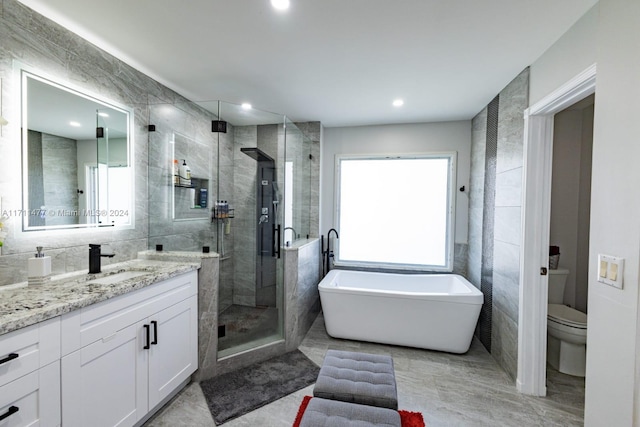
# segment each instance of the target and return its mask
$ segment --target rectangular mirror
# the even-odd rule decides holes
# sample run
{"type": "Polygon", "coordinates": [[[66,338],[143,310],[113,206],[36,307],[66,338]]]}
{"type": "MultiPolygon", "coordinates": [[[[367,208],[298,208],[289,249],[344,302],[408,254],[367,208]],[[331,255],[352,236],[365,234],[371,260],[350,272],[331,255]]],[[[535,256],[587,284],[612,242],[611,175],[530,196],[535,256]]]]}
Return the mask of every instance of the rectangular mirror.
{"type": "Polygon", "coordinates": [[[68,228],[95,227],[133,227],[133,196],[134,170],[132,160],[132,139],[131,125],[133,114],[132,110],[109,101],[72,89],[23,69],[21,73],[23,174],[23,230],[28,231],[68,228]]]}

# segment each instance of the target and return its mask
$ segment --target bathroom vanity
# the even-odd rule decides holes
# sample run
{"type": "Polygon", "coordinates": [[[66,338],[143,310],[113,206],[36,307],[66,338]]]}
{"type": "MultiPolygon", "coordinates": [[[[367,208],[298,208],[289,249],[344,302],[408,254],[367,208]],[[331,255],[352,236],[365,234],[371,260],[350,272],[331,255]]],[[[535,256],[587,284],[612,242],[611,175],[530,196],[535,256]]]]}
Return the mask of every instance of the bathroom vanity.
{"type": "Polygon", "coordinates": [[[37,424],[43,426],[132,426],[141,423],[173,396],[189,379],[198,366],[197,264],[135,260],[110,266],[102,274],[64,277],[39,287],[20,287],[0,291],[0,420],[5,419],[12,426],[37,424]]]}

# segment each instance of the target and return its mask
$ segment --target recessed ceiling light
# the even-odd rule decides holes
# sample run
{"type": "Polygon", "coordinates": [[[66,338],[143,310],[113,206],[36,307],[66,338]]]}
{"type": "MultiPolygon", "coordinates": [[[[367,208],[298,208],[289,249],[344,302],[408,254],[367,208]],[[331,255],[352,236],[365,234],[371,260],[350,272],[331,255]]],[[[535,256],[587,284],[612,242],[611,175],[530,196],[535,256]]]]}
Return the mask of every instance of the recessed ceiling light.
{"type": "Polygon", "coordinates": [[[242,103],[241,106],[241,108],[245,110],[249,110],[252,109],[252,105],[249,103],[242,103]]]}
{"type": "Polygon", "coordinates": [[[288,9],[290,5],[290,1],[288,0],[271,0],[271,5],[276,9],[280,10],[284,10],[288,9]]]}
{"type": "Polygon", "coordinates": [[[401,99],[397,99],[393,101],[392,105],[395,107],[399,107],[403,105],[404,103],[405,102],[401,99]]]}
{"type": "Polygon", "coordinates": [[[74,121],[70,121],[69,124],[71,126],[75,127],[79,127],[82,125],[78,122],[74,121]]]}

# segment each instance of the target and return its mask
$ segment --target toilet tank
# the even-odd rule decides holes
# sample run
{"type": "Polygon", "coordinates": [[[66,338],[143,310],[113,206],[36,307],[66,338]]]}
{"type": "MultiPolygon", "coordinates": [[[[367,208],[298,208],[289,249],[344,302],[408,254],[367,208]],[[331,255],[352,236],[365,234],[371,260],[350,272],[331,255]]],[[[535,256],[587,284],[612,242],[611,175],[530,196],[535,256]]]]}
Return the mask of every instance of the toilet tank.
{"type": "Polygon", "coordinates": [[[560,268],[558,269],[548,269],[548,303],[553,304],[564,304],[564,291],[567,278],[569,274],[569,270],[560,268]]]}

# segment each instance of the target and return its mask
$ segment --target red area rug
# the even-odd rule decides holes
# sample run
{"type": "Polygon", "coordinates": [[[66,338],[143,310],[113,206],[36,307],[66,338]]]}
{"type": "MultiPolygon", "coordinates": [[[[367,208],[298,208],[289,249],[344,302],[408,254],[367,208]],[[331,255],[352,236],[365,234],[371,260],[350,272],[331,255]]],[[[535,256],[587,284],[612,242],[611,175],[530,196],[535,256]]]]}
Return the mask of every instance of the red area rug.
{"type": "MultiPolygon", "coordinates": [[[[399,410],[401,421],[402,427],[425,427],[425,423],[422,414],[419,412],[414,412],[403,410],[399,410]]],[[[304,396],[303,400],[300,406],[294,422],[293,427],[299,427],[301,420],[308,405],[312,397],[310,396],[304,396]]]]}

